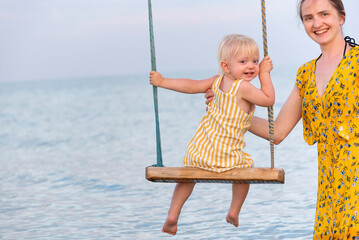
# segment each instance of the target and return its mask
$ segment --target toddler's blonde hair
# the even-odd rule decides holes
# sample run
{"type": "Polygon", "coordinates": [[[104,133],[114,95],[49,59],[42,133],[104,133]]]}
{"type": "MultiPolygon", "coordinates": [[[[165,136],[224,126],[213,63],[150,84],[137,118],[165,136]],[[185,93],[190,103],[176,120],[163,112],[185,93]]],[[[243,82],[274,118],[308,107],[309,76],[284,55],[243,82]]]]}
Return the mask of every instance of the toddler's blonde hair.
{"type": "Polygon", "coordinates": [[[218,71],[219,75],[224,73],[221,66],[221,62],[229,62],[231,58],[235,56],[240,53],[248,54],[248,56],[258,56],[259,58],[259,50],[257,45],[255,41],[251,38],[244,35],[236,34],[232,34],[230,35],[224,36],[220,42],[218,49],[218,59],[219,67],[218,71]]]}

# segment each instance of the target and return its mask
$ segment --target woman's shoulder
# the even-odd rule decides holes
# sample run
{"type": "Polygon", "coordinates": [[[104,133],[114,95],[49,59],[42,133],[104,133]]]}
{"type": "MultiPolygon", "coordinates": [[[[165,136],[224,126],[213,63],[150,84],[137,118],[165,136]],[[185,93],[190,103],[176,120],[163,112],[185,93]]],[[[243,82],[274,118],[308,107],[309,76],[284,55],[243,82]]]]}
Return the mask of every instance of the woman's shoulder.
{"type": "Polygon", "coordinates": [[[308,76],[313,72],[314,72],[315,67],[315,63],[317,59],[312,59],[314,60],[309,61],[302,65],[298,68],[296,77],[297,81],[301,82],[302,80],[300,79],[308,79],[308,76]]]}
{"type": "Polygon", "coordinates": [[[351,49],[350,49],[349,53],[349,57],[359,59],[359,47],[358,45],[356,46],[351,49]]]}
{"type": "Polygon", "coordinates": [[[310,81],[311,77],[310,79],[311,74],[314,74],[315,67],[315,63],[317,59],[312,59],[314,60],[309,61],[298,68],[298,69],[296,77],[296,84],[300,91],[300,96],[304,97],[303,96],[305,87],[303,86],[307,86],[308,81],[310,81]]]}
{"type": "Polygon", "coordinates": [[[340,64],[340,70],[342,73],[346,73],[355,77],[358,76],[359,72],[359,46],[355,46],[350,49],[343,58],[340,64]]]}
{"type": "Polygon", "coordinates": [[[298,68],[297,75],[303,73],[305,73],[312,69],[313,69],[314,66],[316,61],[318,58],[311,60],[305,63],[298,68]]]}
{"type": "Polygon", "coordinates": [[[353,51],[357,53],[359,52],[359,45],[357,45],[351,49],[353,50],[353,51]]]}

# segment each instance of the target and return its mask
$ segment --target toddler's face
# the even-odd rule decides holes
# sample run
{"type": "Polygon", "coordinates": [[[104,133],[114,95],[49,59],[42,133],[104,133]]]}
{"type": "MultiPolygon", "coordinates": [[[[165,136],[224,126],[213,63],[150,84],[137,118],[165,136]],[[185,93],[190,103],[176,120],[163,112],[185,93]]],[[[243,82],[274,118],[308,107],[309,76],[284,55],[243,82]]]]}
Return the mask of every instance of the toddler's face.
{"type": "Polygon", "coordinates": [[[248,54],[244,53],[239,53],[234,57],[232,57],[228,63],[229,71],[230,69],[230,74],[233,78],[234,80],[241,79],[246,81],[250,81],[252,80],[258,75],[259,71],[259,56],[249,56],[248,54]]]}

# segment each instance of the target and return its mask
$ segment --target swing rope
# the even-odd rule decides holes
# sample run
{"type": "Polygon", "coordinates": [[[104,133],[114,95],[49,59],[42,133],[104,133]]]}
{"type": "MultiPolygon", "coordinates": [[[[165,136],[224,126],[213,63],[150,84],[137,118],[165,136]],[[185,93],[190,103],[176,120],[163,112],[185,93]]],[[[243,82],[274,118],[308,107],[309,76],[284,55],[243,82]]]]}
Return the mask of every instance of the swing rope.
{"type": "MultiPolygon", "coordinates": [[[[273,112],[273,107],[271,106],[267,108],[268,114],[269,129],[270,141],[271,165],[271,168],[274,168],[274,131],[273,112]]],[[[263,43],[264,56],[267,56],[268,54],[267,36],[266,19],[266,13],[265,0],[261,0],[262,23],[262,27],[263,43]]]]}
{"type": "MultiPolygon", "coordinates": [[[[159,121],[158,106],[158,100],[157,87],[153,86],[153,95],[155,115],[156,127],[156,139],[157,159],[157,163],[153,166],[163,167],[162,155],[160,133],[159,121]]],[[[152,11],[151,0],[148,0],[149,24],[150,39],[151,55],[151,67],[152,71],[156,71],[156,64],[155,49],[153,28],[152,11]]],[[[268,113],[269,129],[270,141],[271,163],[271,168],[274,168],[274,132],[273,111],[273,107],[268,107],[268,113]]],[[[267,36],[266,19],[266,15],[265,0],[261,0],[262,29],[263,41],[264,56],[268,56],[267,36]]]]}
{"type": "MultiPolygon", "coordinates": [[[[159,167],[163,167],[162,154],[161,146],[160,131],[159,123],[158,104],[158,100],[157,87],[153,85],[153,92],[154,108],[155,112],[156,130],[156,140],[157,160],[157,164],[153,165],[159,167]]],[[[153,30],[152,11],[151,0],[148,0],[149,23],[150,38],[151,56],[151,67],[152,71],[156,71],[156,61],[155,52],[154,35],[153,30]]]]}

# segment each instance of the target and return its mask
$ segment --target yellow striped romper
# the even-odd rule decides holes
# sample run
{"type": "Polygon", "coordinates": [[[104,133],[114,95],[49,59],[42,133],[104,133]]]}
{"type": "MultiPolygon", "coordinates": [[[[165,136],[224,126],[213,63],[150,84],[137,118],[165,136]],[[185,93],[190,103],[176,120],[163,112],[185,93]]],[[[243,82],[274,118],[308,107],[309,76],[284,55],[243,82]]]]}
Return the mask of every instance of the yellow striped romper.
{"type": "Polygon", "coordinates": [[[254,106],[249,115],[240,109],[237,103],[236,94],[242,80],[235,80],[227,94],[218,88],[223,78],[223,74],[216,79],[212,85],[212,90],[214,94],[213,101],[209,104],[207,113],[202,119],[196,132],[189,144],[183,162],[184,166],[196,167],[215,172],[223,172],[234,168],[253,167],[253,161],[250,155],[241,151],[245,146],[244,135],[250,125],[254,112],[255,108],[254,106]]]}

